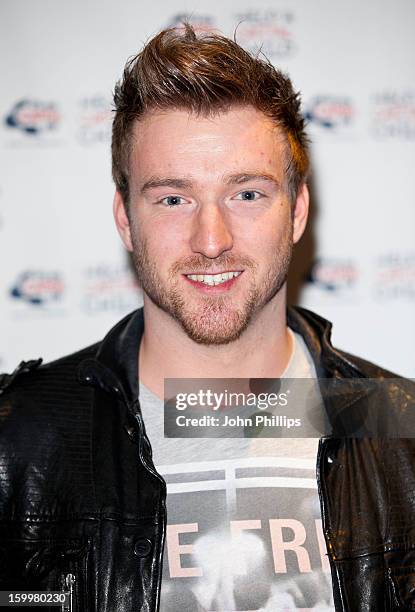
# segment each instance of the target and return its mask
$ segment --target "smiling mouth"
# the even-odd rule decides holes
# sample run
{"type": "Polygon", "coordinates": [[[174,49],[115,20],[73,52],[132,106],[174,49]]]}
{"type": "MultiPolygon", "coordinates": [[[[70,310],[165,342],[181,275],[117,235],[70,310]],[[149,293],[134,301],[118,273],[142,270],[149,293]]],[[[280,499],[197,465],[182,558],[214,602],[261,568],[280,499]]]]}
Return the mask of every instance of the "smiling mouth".
{"type": "Polygon", "coordinates": [[[184,274],[188,279],[196,282],[200,282],[208,286],[216,286],[227,282],[235,278],[240,275],[243,271],[231,271],[215,274],[184,274]]]}

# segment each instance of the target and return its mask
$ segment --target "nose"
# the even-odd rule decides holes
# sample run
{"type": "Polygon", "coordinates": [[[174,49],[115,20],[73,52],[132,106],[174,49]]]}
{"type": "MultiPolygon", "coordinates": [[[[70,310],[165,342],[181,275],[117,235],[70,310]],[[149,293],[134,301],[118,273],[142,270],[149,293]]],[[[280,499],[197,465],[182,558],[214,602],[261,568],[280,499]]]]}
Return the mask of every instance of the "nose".
{"type": "Polygon", "coordinates": [[[226,251],[232,249],[233,243],[233,239],[229,223],[220,207],[216,204],[210,203],[201,206],[197,214],[194,219],[193,224],[190,245],[193,252],[202,254],[207,257],[212,259],[216,258],[226,251]]]}

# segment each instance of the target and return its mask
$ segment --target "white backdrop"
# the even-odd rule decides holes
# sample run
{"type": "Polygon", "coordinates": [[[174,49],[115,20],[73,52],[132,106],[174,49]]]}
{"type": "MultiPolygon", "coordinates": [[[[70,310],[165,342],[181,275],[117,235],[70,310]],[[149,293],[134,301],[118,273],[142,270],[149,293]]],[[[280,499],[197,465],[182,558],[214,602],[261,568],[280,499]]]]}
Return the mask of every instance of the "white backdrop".
{"type": "Polygon", "coordinates": [[[3,0],[0,7],[0,162],[0,370],[12,369],[19,360],[43,356],[47,361],[101,338],[113,323],[141,302],[113,224],[111,209],[113,190],[110,172],[111,92],[128,56],[136,53],[149,36],[191,14],[191,22],[232,35],[238,22],[237,41],[254,50],[259,45],[275,64],[289,72],[301,92],[312,138],[314,223],[312,228],[313,250],[301,264],[310,270],[298,301],[334,321],[335,344],[408,376],[415,376],[415,207],[413,182],[415,142],[415,56],[414,49],[415,3],[411,0],[348,0],[273,0],[181,2],[176,0],[124,1],[3,0]]]}

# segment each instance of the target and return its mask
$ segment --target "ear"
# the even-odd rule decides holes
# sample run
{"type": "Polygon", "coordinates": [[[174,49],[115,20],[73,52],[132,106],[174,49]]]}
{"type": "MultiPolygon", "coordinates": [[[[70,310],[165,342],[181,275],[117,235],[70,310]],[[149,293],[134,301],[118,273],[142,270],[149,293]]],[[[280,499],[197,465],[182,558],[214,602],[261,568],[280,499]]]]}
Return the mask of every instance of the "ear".
{"type": "Polygon", "coordinates": [[[114,196],[113,205],[113,211],[116,227],[127,250],[131,252],[133,251],[131,236],[130,224],[126,210],[126,206],[120,193],[116,191],[114,196]]]}
{"type": "Polygon", "coordinates": [[[309,192],[306,184],[304,183],[300,188],[298,193],[294,207],[293,222],[293,241],[295,245],[298,242],[303,234],[306,226],[308,216],[309,208],[309,192]]]}

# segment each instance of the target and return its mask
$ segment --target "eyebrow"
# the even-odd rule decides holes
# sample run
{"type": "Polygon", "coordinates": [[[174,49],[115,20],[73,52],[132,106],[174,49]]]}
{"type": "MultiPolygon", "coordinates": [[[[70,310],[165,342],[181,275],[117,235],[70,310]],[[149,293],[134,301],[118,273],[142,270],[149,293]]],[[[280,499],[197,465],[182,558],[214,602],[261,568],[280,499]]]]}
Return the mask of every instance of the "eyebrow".
{"type": "Polygon", "coordinates": [[[270,174],[266,173],[257,172],[251,173],[246,172],[244,173],[239,173],[227,175],[225,178],[225,183],[229,185],[236,184],[243,184],[254,180],[258,180],[267,181],[273,184],[280,188],[280,182],[277,178],[270,174]]]}
{"type": "MultiPolygon", "coordinates": [[[[191,188],[194,184],[192,180],[187,178],[154,176],[145,181],[139,192],[143,194],[148,191],[160,187],[172,187],[182,189],[191,188]]],[[[240,185],[255,180],[267,181],[279,188],[281,187],[280,181],[271,174],[259,172],[243,172],[226,175],[223,182],[227,185],[240,185]]]]}

